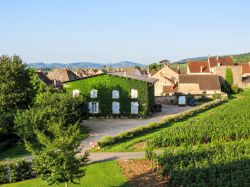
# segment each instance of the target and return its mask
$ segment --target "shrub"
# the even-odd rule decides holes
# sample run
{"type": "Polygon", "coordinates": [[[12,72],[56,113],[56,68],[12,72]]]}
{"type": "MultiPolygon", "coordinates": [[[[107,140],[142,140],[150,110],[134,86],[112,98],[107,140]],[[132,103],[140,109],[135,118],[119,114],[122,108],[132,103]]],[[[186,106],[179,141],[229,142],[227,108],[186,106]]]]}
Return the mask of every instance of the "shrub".
{"type": "Polygon", "coordinates": [[[14,160],[16,161],[1,163],[0,166],[0,184],[11,182],[14,182],[30,178],[35,177],[35,173],[32,167],[32,161],[20,160],[14,160]]]}

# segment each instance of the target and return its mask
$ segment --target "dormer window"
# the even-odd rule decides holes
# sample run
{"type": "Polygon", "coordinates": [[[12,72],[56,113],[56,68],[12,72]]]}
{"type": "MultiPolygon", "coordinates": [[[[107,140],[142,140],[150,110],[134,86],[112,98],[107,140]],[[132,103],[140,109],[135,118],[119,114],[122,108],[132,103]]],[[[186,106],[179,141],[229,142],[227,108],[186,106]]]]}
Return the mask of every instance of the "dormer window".
{"type": "Polygon", "coordinates": [[[91,98],[97,98],[97,90],[93,89],[95,90],[91,90],[90,95],[91,98]]]}
{"type": "Polygon", "coordinates": [[[135,99],[138,98],[138,91],[134,89],[132,89],[131,92],[131,98],[135,99]]]}
{"type": "Polygon", "coordinates": [[[72,96],[75,97],[79,96],[80,92],[81,91],[77,89],[72,91],[72,96]]]}
{"type": "Polygon", "coordinates": [[[113,90],[112,93],[112,98],[114,99],[118,99],[119,97],[119,91],[117,90],[113,90]]]}

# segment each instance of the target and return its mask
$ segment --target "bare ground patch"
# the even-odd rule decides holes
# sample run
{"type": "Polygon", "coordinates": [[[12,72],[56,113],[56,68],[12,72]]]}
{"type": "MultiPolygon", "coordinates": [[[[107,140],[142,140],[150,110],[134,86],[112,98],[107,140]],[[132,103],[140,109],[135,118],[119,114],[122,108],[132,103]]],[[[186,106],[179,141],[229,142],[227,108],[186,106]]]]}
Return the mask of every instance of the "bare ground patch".
{"type": "Polygon", "coordinates": [[[169,186],[168,183],[169,180],[168,177],[163,177],[161,168],[157,168],[155,164],[151,161],[147,160],[121,160],[120,159],[119,164],[122,169],[122,172],[125,177],[129,180],[129,184],[134,187],[153,187],[155,186],[160,187],[164,187],[169,186]]]}

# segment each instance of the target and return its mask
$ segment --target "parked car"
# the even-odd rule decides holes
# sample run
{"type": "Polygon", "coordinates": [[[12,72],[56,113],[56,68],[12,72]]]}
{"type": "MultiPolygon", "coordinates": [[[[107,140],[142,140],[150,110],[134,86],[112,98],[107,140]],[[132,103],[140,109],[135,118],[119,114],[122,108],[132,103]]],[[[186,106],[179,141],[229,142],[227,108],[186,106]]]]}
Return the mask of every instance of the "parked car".
{"type": "Polygon", "coordinates": [[[192,106],[196,106],[197,105],[197,101],[193,98],[190,98],[188,101],[188,105],[192,106]]]}
{"type": "Polygon", "coordinates": [[[187,103],[186,96],[179,96],[178,99],[178,105],[181,106],[185,106],[187,103]]]}

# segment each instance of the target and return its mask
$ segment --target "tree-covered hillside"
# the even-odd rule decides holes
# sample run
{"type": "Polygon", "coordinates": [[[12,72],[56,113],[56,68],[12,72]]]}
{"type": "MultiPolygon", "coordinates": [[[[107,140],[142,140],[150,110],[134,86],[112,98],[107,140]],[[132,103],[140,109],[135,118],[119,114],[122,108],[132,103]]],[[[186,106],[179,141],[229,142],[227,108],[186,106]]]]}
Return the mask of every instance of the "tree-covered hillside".
{"type": "Polygon", "coordinates": [[[233,59],[235,63],[245,63],[250,62],[250,52],[248,53],[246,53],[237,55],[233,55],[233,59]]]}

